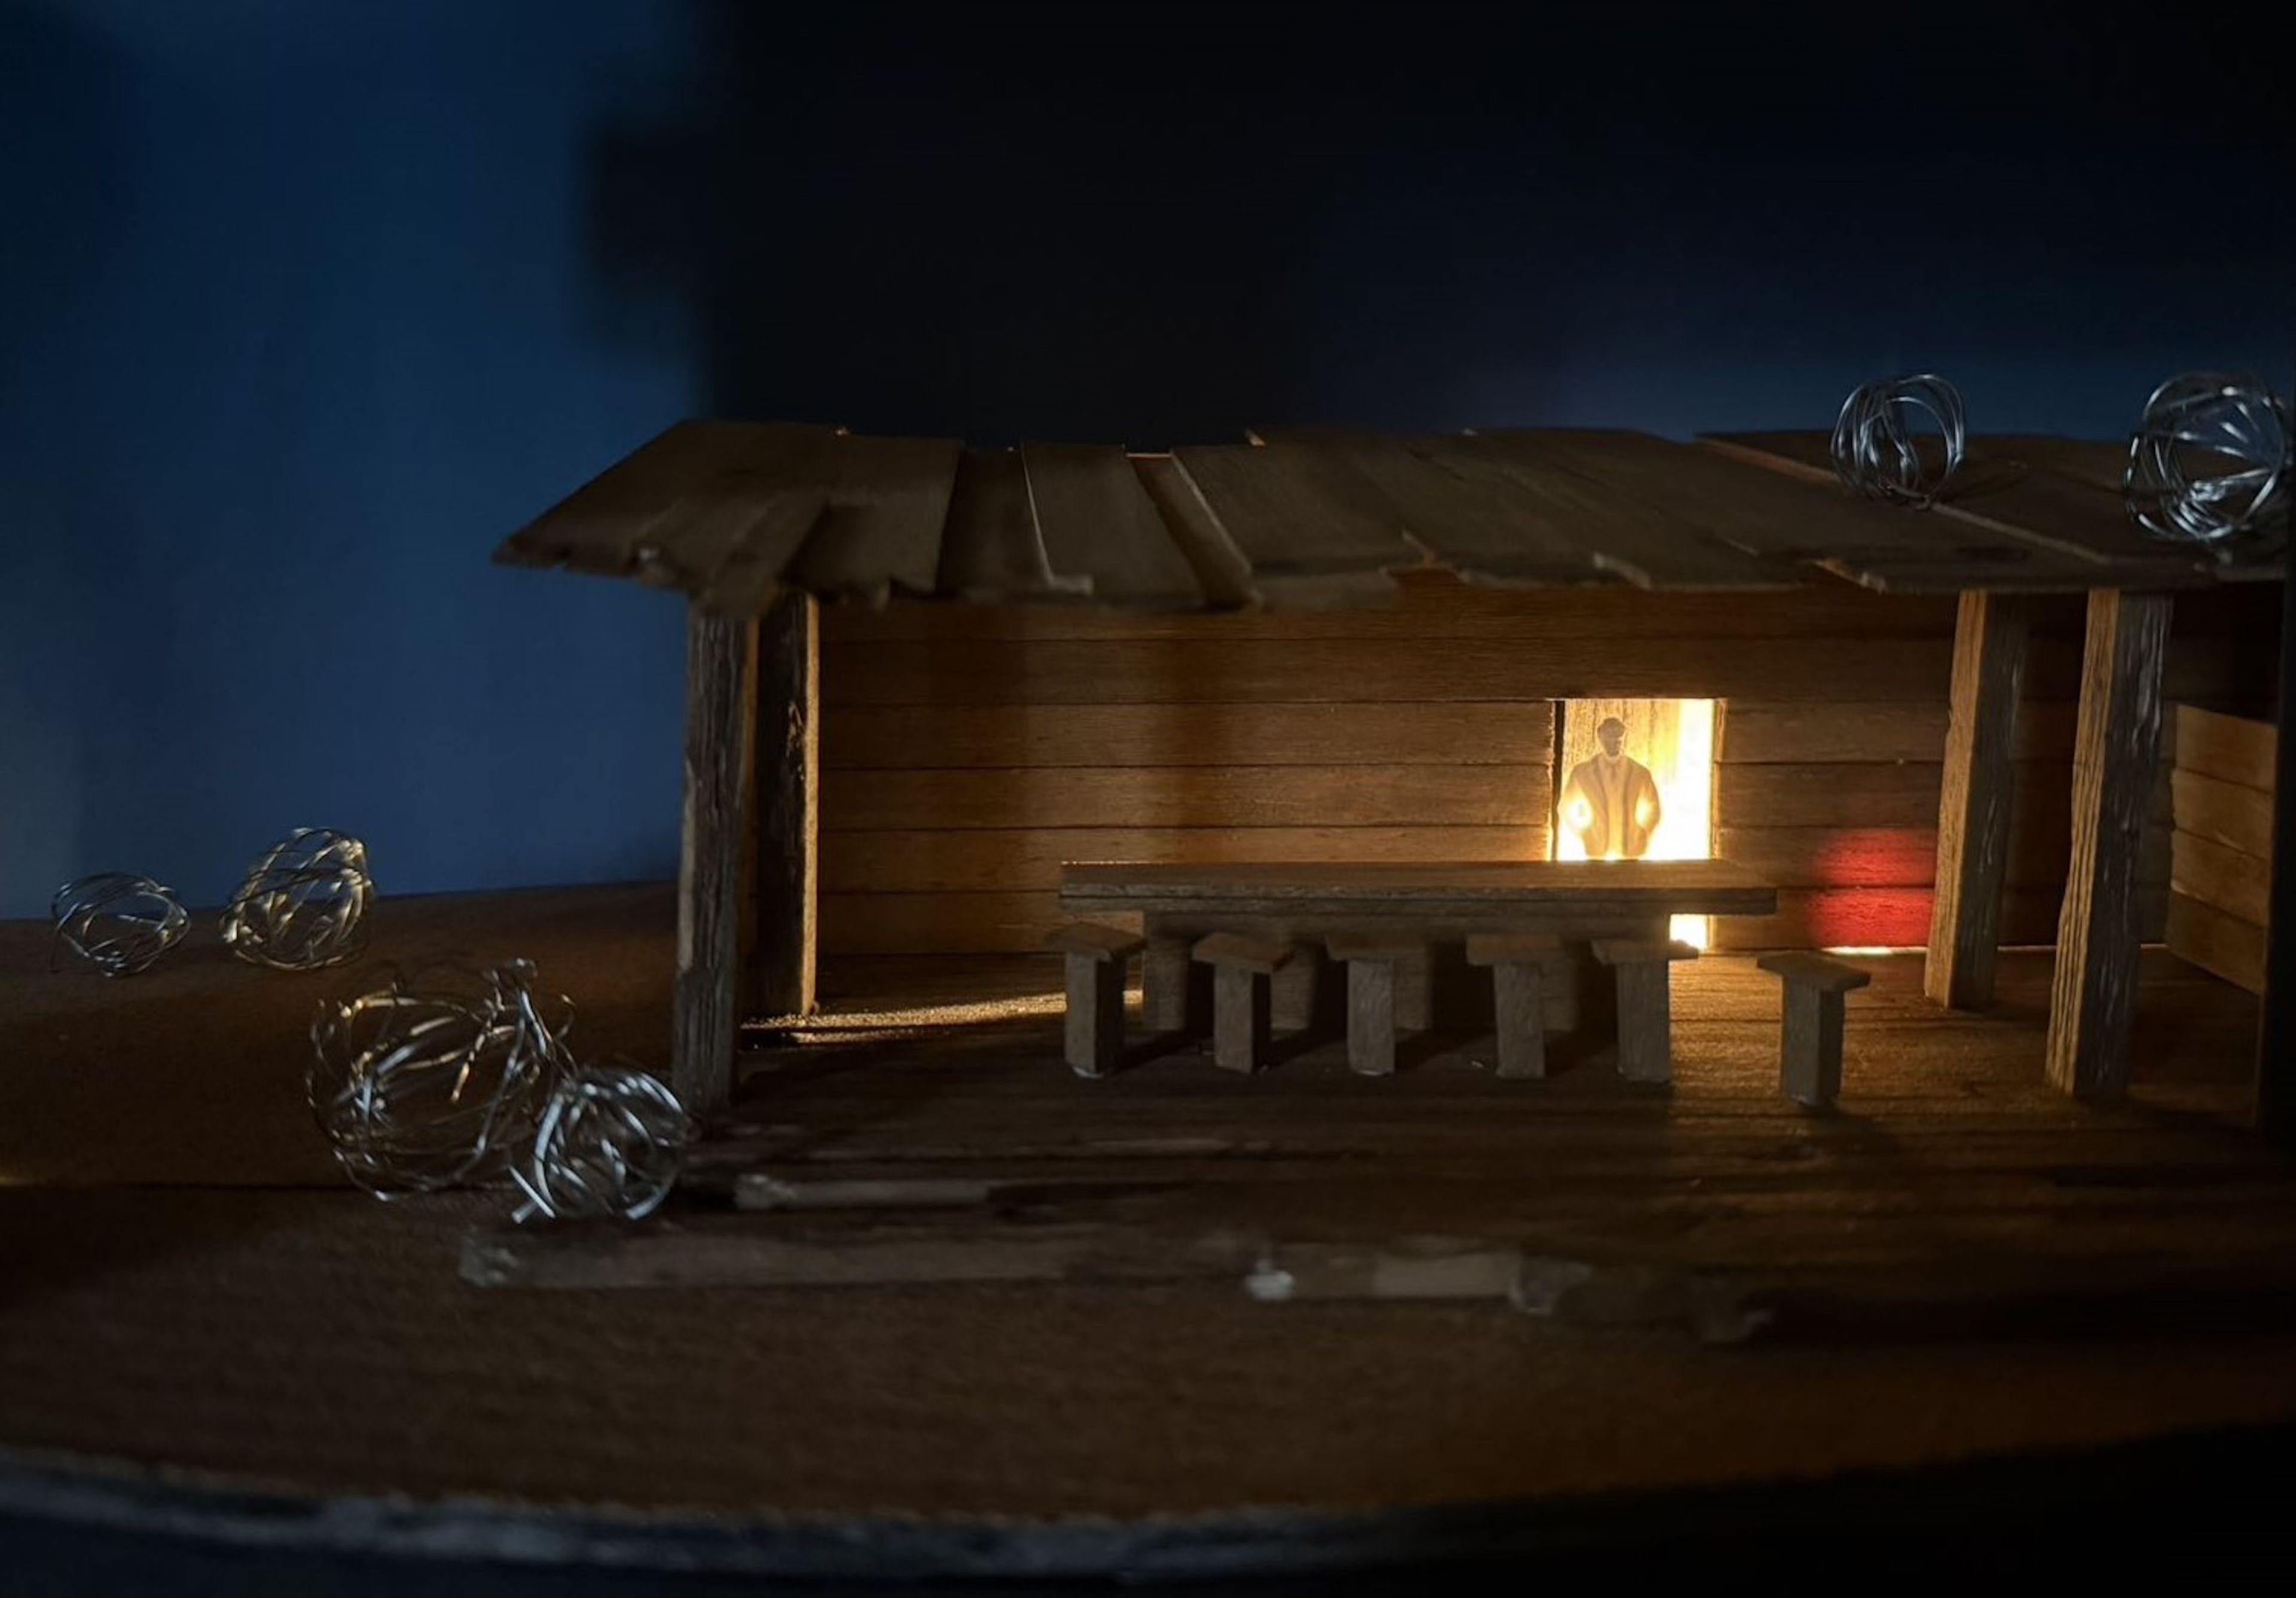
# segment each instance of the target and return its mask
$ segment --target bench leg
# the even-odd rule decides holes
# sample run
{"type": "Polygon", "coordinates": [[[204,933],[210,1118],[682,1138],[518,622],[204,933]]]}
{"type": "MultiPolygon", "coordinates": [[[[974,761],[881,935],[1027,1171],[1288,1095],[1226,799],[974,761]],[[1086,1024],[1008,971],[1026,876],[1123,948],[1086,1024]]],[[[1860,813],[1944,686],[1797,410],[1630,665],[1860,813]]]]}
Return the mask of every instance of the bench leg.
{"type": "Polygon", "coordinates": [[[1636,1082],[1666,1083],[1671,1080],[1669,965],[1662,961],[1620,965],[1615,969],[1618,1011],[1619,1066],[1621,1078],[1636,1082]]]}
{"type": "Polygon", "coordinates": [[[1780,1087],[1785,1095],[1812,1109],[1829,1107],[1838,1095],[1841,1075],[1845,1006],[1844,996],[1790,984],[1785,987],[1783,1003],[1780,1087]]]}
{"type": "Polygon", "coordinates": [[[1125,963],[1071,953],[1066,958],[1066,1007],[1063,1054],[1069,1065],[1079,1075],[1096,1078],[1114,1071],[1122,1051],[1125,963]]]}
{"type": "Polygon", "coordinates": [[[1246,970],[1220,966],[1214,974],[1214,1063],[1221,1069],[1249,1074],[1257,1070],[1265,1059],[1271,1041],[1271,1004],[1269,979],[1246,970]]]}
{"type": "Polygon", "coordinates": [[[1502,963],[1492,966],[1498,1076],[1505,1078],[1538,1078],[1546,1076],[1546,1003],[1542,969],[1538,964],[1502,963]]]}
{"type": "Polygon", "coordinates": [[[1276,1029],[1287,1032],[1303,1031],[1315,1026],[1320,1018],[1320,1004],[1338,996],[1335,989],[1326,984],[1325,959],[1321,949],[1312,944],[1297,947],[1292,958],[1272,979],[1272,1024],[1276,1029]]]}
{"type": "Polygon", "coordinates": [[[1425,1031],[1431,1027],[1434,975],[1432,957],[1428,952],[1400,957],[1395,964],[1395,1023],[1399,1031],[1413,1033],[1425,1031]]]}
{"type": "Polygon", "coordinates": [[[1347,979],[1348,1008],[1346,1031],[1349,1061],[1351,1070],[1364,1075],[1387,1075],[1395,1071],[1398,1022],[1398,966],[1392,960],[1358,959],[1349,962],[1347,979]]]}
{"type": "Polygon", "coordinates": [[[1151,930],[1143,957],[1144,1019],[1149,1032],[1201,1036],[1208,1022],[1209,969],[1193,963],[1190,955],[1193,938],[1183,936],[1162,935],[1151,930]]]}

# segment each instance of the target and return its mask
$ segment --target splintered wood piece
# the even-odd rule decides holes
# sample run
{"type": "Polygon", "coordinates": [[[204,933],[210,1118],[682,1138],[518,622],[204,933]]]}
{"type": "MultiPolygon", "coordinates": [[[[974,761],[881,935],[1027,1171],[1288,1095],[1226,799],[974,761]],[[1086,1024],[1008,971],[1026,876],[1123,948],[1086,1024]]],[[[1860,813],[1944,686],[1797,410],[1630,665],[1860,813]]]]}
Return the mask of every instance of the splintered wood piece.
{"type": "Polygon", "coordinates": [[[2046,1056],[2048,1080],[2064,1092],[2085,1097],[2115,1097],[2126,1090],[2142,918],[2139,861],[2158,761],[2162,676],[2172,609],[2169,596],[2103,590],[2090,598],[2074,771],[2072,858],[2061,917],[2046,1056]]]}
{"type": "Polygon", "coordinates": [[[1054,930],[1046,939],[1048,948],[1098,961],[1120,963],[1144,947],[1145,938],[1121,930],[1091,922],[1071,923],[1054,930]]]}
{"type": "Polygon", "coordinates": [[[986,602],[1056,592],[1030,504],[1027,472],[1016,452],[967,449],[956,466],[939,557],[938,587],[961,597],[986,602]]]}
{"type": "Polygon", "coordinates": [[[815,1010],[817,951],[819,742],[818,602],[803,593],[786,593],[755,623],[757,673],[754,757],[756,818],[745,882],[754,987],[748,996],[748,1011],[768,1017],[806,1016],[815,1010]]]}
{"type": "Polygon", "coordinates": [[[1397,1020],[1396,1001],[1397,969],[1392,957],[1366,956],[1349,959],[1347,967],[1347,1003],[1346,1041],[1349,1069],[1363,1075],[1393,1074],[1396,1065],[1397,1020]]]}
{"type": "Polygon", "coordinates": [[[1065,959],[1064,1059],[1077,1074],[1093,1078],[1113,1073],[1122,1054],[1126,965],[1121,955],[1111,957],[1103,952],[1070,950],[1065,959]]]}
{"type": "Polygon", "coordinates": [[[1214,1061],[1219,1068],[1245,1074],[1255,1073],[1265,1063],[1272,1038],[1270,979],[1252,967],[1224,964],[1214,966],[1214,1061]]]}
{"type": "Polygon", "coordinates": [[[720,617],[696,607],[689,611],[684,807],[678,889],[677,964],[672,1021],[671,1086],[688,1111],[706,1118],[727,1103],[748,966],[742,939],[753,786],[758,626],[755,619],[720,617]]]}
{"type": "Polygon", "coordinates": [[[1195,608],[1205,597],[1193,568],[1122,449],[1114,446],[1030,443],[1023,446],[1028,490],[1048,564],[1059,582],[1105,603],[1138,608],[1195,608]]]}
{"type": "Polygon", "coordinates": [[[1931,999],[1956,1009],[1981,1009],[1992,1001],[2014,785],[2014,733],[2029,630],[2029,602],[2018,596],[1971,592],[1960,596],[1950,695],[1951,703],[1939,816],[1934,898],[1924,987],[1931,999]]]}

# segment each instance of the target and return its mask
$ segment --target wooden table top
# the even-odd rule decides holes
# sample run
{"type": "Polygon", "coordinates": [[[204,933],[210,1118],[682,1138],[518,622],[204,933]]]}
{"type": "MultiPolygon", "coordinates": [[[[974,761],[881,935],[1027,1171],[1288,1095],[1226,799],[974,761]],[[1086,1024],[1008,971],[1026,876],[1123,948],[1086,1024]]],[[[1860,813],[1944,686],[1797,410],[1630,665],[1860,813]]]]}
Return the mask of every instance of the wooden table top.
{"type": "Polygon", "coordinates": [[[1062,901],[1070,910],[1102,913],[1119,911],[1341,914],[1410,912],[1435,914],[1464,908],[1632,915],[1775,914],[1777,890],[1742,866],[1724,860],[1609,862],[1489,861],[1371,865],[1341,862],[1198,864],[1073,863],[1062,866],[1062,901]]]}

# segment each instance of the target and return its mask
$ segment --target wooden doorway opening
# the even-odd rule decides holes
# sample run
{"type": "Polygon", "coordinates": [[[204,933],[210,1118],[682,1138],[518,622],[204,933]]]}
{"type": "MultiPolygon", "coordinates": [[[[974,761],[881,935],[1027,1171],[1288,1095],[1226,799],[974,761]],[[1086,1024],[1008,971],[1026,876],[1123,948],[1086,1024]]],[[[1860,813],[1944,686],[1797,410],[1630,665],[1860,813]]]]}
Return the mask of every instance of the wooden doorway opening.
{"type": "MultiPolygon", "coordinates": [[[[1562,701],[1559,706],[1553,857],[1558,860],[1632,857],[1656,860],[1691,860],[1710,858],[1718,701],[1712,700],[1579,698],[1562,701]],[[1616,756],[1605,746],[1604,727],[1619,723],[1616,756]],[[1645,791],[1631,766],[1646,771],[1655,793],[1645,791]]],[[[1674,917],[1672,935],[1703,949],[1710,943],[1710,923],[1703,915],[1674,917]]]]}

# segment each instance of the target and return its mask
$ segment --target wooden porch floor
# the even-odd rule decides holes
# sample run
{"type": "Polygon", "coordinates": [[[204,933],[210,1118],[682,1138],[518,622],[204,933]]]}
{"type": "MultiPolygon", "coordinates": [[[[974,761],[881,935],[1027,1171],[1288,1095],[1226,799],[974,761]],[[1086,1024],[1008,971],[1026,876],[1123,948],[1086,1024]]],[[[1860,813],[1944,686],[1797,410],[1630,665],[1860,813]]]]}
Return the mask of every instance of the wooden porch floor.
{"type": "MultiPolygon", "coordinates": [[[[310,1127],[299,1086],[312,998],[343,977],[290,978],[232,963],[204,930],[176,961],[129,984],[47,973],[42,930],[5,925],[0,943],[0,1508],[69,1502],[149,1524],[319,1539],[362,1526],[415,1541],[450,1522],[463,1546],[578,1547],[658,1529],[676,1562],[714,1535],[753,1561],[820,1527],[819,1557],[858,1566],[905,1547],[927,1569],[1039,1569],[1077,1549],[1138,1569],[1184,1548],[1176,1527],[1207,1526],[1210,1547],[1282,1510],[1300,1550],[1334,1548],[1338,1520],[1470,1505],[1546,1505],[1556,1537],[1644,1536],[1734,1489],[1732,1524],[1808,1529],[1818,1482],[2035,1457],[2003,1502],[2065,1491],[2064,1452],[2296,1419],[2296,1338],[2283,1294],[2296,1247],[2296,1169],[2238,1130],[2254,1004],[2234,989],[2148,953],[2132,1102],[2103,1110],[2068,1104],[2038,1082],[2047,955],[2011,955],[1995,1013],[1947,1017],[1919,999],[1914,960],[1889,960],[1851,1004],[1842,1111],[1809,1118],[1774,1094],[1775,991],[1741,961],[1679,971],[1679,1082],[1657,1094],[1588,1073],[1504,1084],[1447,1053],[1386,1081],[1353,1078],[1328,1046],[1243,1081],[1182,1058],[1090,1083],[1059,1066],[1047,962],[846,966],[808,1042],[758,1057],[737,1119],[791,1171],[962,1166],[1082,1176],[1118,1141],[1131,1191],[1054,1192],[1003,1212],[1017,1221],[1195,1229],[1248,1222],[1285,1237],[1502,1236],[1567,1259],[1639,1261],[1854,1291],[1862,1312],[1716,1348],[1670,1324],[1571,1326],[1494,1303],[1259,1303],[1227,1280],[575,1292],[472,1287],[456,1274],[467,1233],[503,1225],[509,1201],[494,1192],[383,1207],[345,1186],[310,1127]],[[390,1506],[325,1517],[292,1507],[349,1495],[390,1506]],[[961,1014],[888,1015],[894,1003],[980,1005],[961,1014]],[[2022,1299],[2069,1272],[2083,1292],[2022,1299]]],[[[664,1061],[673,930],[668,893],[651,888],[391,900],[377,908],[376,960],[526,955],[579,1004],[583,1049],[664,1061]]],[[[831,1217],[713,1214],[699,1197],[664,1229],[830,1225],[831,1217]]]]}
{"type": "Polygon", "coordinates": [[[1595,1266],[1718,1273],[1753,1290],[1797,1292],[1805,1329],[1840,1332],[1842,1315],[1882,1338],[2039,1325],[2083,1332],[2082,1316],[2245,1315],[2296,1283],[2296,1188],[2289,1165],[2243,1131],[2254,1002],[2159,951],[2146,953],[2137,1042],[2141,1079],[2125,1104],[2070,1102],[2040,1079],[2050,959],[2045,952],[2006,955],[1998,1004],[1982,1016],[1943,1012],[1923,997],[1917,956],[1876,957],[1874,985],[1849,996],[1843,1095],[1834,1113],[1808,1112],[1776,1092],[1778,984],[1743,957],[1711,957],[1676,970],[1676,1083],[1661,1090],[1623,1083],[1599,1060],[1529,1083],[1495,1078],[1488,1037],[1415,1039],[1393,1078],[1356,1078],[1335,1036],[1278,1037],[1275,1068],[1251,1079],[1217,1070],[1196,1045],[1144,1037],[1134,999],[1128,1067],[1113,1079],[1080,1080],[1061,1064],[1056,966],[1037,959],[890,961],[846,967],[818,1021],[751,1061],[729,1127],[701,1163],[705,1174],[769,1169],[802,1191],[807,1181],[990,1176],[1014,1184],[1021,1214],[1171,1233],[1240,1227],[1275,1240],[1364,1243],[1429,1234],[1515,1245],[1532,1256],[1595,1266]]]}

